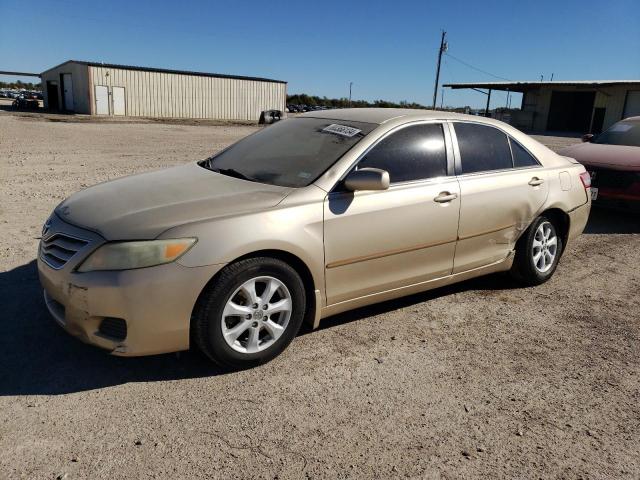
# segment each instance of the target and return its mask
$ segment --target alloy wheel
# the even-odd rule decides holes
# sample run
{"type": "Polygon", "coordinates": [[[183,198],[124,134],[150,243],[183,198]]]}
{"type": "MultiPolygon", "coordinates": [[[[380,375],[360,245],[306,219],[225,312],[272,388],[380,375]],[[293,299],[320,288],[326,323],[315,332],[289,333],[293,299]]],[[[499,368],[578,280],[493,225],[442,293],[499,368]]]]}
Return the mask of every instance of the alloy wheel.
{"type": "Polygon", "coordinates": [[[221,322],[223,336],[227,344],[234,350],[241,353],[251,354],[265,350],[275,343],[285,331],[291,317],[293,303],[290,292],[284,283],[276,278],[268,276],[262,276],[248,280],[235,290],[228,300],[223,311],[221,322]]]}
{"type": "Polygon", "coordinates": [[[532,244],[532,257],[535,268],[541,273],[546,273],[553,266],[555,258],[557,254],[558,242],[554,226],[549,221],[544,221],[537,227],[532,244]]]}

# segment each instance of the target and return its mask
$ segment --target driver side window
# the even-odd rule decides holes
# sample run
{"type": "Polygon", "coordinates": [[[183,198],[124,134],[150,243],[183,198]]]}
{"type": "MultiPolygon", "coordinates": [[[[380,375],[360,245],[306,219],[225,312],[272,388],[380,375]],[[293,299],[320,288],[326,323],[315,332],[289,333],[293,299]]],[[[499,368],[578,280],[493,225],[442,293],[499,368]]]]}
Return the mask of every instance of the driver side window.
{"type": "Polygon", "coordinates": [[[373,147],[358,164],[357,169],[368,167],[383,169],[389,173],[391,183],[397,183],[414,181],[443,176],[447,176],[447,160],[443,125],[434,123],[420,124],[403,128],[390,134],[373,147]]]}

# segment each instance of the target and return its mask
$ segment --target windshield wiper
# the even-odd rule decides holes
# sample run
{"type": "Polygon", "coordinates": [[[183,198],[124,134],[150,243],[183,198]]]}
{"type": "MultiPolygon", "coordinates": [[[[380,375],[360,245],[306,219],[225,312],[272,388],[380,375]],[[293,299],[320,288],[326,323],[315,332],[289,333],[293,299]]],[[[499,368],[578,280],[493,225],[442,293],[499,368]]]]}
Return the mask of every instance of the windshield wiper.
{"type": "Polygon", "coordinates": [[[255,179],[251,178],[236,170],[231,168],[211,168],[212,171],[225,175],[245,180],[251,181],[255,181],[255,179]]]}

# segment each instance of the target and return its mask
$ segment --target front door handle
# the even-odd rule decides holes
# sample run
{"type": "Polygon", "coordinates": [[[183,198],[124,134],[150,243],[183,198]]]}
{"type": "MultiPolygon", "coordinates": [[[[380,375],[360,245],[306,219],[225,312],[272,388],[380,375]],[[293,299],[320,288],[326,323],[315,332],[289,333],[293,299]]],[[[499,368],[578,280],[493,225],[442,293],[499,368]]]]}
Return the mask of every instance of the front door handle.
{"type": "Polygon", "coordinates": [[[538,186],[544,183],[544,180],[537,177],[534,177],[527,183],[531,186],[538,186]]]}
{"type": "Polygon", "coordinates": [[[434,201],[438,203],[445,203],[450,202],[455,199],[459,196],[455,193],[451,193],[446,191],[445,192],[441,192],[439,195],[434,198],[434,201]]]}

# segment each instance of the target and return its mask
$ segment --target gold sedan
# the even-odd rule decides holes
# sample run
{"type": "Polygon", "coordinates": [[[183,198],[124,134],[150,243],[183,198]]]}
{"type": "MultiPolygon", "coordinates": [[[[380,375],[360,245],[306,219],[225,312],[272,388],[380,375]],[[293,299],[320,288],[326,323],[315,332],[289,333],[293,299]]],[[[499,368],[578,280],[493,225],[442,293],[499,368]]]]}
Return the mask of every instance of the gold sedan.
{"type": "Polygon", "coordinates": [[[228,367],[246,367],[266,362],[285,350],[305,321],[317,328],[321,319],[339,312],[495,272],[506,271],[523,285],[536,285],[550,279],[567,244],[583,231],[590,210],[589,175],[575,160],[558,155],[511,126],[490,119],[423,110],[373,109],[347,109],[312,112],[271,125],[205,160],[165,170],[122,178],[85,189],[61,203],[44,225],[37,263],[47,306],[56,321],[73,335],[118,355],[133,356],[184,350],[195,344],[213,360],[228,367]]]}

